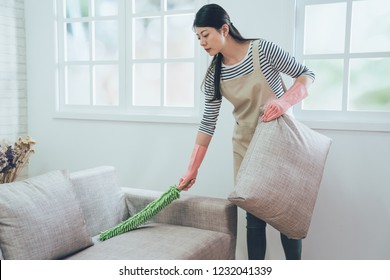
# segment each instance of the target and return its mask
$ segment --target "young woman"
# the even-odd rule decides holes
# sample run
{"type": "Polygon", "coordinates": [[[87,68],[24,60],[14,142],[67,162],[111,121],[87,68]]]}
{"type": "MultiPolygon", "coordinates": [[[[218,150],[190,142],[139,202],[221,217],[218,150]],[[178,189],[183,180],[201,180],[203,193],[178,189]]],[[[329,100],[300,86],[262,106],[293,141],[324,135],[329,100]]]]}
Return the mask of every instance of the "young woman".
{"type": "MultiPolygon", "coordinates": [[[[215,4],[204,5],[197,13],[193,25],[201,46],[210,55],[214,57],[209,67],[204,80],[205,106],[204,113],[197,136],[187,172],[180,180],[179,189],[187,190],[194,184],[197,174],[215,130],[217,120],[223,96],[233,104],[234,108],[233,113],[236,123],[233,134],[234,173],[235,177],[250,142],[260,116],[264,122],[270,121],[277,118],[283,114],[293,105],[299,102],[307,96],[307,88],[314,80],[314,73],[298,62],[286,52],[273,43],[262,39],[256,40],[243,38],[230,20],[229,16],[223,8],[215,4]],[[294,85],[285,92],[280,75],[281,71],[295,79],[294,85]]],[[[264,259],[266,250],[266,223],[247,212],[247,246],[249,259],[264,259]]],[[[281,239],[285,254],[287,259],[301,259],[301,240],[292,240],[281,234],[281,239]]]]}

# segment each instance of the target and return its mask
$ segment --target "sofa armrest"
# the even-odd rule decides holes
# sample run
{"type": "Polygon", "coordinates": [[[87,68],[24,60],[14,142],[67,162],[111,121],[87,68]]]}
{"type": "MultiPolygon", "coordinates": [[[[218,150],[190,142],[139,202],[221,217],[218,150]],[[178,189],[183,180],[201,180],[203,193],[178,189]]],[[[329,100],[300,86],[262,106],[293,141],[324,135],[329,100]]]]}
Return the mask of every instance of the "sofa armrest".
{"type": "MultiPolygon", "coordinates": [[[[174,201],[157,214],[151,221],[161,223],[165,223],[190,227],[226,233],[236,237],[237,235],[237,207],[226,199],[198,196],[181,193],[179,199],[174,201]]],[[[143,209],[148,203],[161,196],[162,192],[141,189],[129,188],[123,188],[125,195],[125,199],[129,212],[130,217],[143,209]]]]}

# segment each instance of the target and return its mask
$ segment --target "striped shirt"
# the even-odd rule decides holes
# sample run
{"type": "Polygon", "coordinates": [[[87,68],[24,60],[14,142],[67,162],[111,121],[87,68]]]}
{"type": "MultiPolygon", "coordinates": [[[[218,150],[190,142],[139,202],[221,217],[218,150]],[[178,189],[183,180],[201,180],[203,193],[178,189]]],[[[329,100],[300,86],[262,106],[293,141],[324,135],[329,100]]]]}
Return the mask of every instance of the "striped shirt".
{"type": "MultiPolygon", "coordinates": [[[[290,56],[287,52],[272,42],[261,39],[260,38],[258,52],[259,52],[259,61],[261,69],[270,87],[278,99],[284,94],[280,72],[295,78],[304,75],[308,76],[314,80],[315,76],[314,73],[305,66],[297,62],[294,57],[290,56]]],[[[211,136],[214,134],[222,100],[212,100],[214,95],[214,69],[210,69],[206,74],[204,82],[205,103],[203,116],[198,130],[211,136]]],[[[247,54],[243,60],[237,64],[229,66],[222,64],[221,73],[221,80],[225,81],[228,80],[244,76],[254,71],[252,54],[253,50],[253,41],[251,41],[247,54]]]]}

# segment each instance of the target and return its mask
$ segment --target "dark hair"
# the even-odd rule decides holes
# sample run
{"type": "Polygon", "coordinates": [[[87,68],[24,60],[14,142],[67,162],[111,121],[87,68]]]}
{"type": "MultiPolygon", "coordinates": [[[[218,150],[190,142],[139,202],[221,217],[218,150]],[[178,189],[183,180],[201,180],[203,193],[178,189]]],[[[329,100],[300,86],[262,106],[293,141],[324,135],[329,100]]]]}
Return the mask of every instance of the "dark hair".
{"type": "MultiPolygon", "coordinates": [[[[229,26],[229,33],[232,38],[238,42],[243,42],[249,40],[244,38],[240,33],[233,25],[227,12],[220,6],[216,4],[209,4],[204,6],[196,13],[193,25],[193,28],[198,27],[211,27],[220,30],[225,23],[229,26]]],[[[213,100],[218,100],[223,99],[220,90],[220,83],[221,69],[223,54],[219,53],[215,55],[209,67],[208,72],[214,68],[214,95],[213,100]]]]}

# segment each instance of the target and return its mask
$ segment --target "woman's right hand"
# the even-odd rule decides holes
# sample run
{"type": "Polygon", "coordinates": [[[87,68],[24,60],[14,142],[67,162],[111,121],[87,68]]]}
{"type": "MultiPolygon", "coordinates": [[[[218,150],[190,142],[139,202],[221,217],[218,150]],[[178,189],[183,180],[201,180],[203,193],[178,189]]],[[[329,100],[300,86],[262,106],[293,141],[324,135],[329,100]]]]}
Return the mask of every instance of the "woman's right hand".
{"type": "Polygon", "coordinates": [[[189,165],[187,171],[184,176],[180,179],[178,189],[181,190],[188,190],[195,183],[196,177],[198,173],[198,170],[202,162],[207,150],[207,147],[197,144],[194,147],[191,157],[189,165]]]}
{"type": "Polygon", "coordinates": [[[178,188],[181,192],[181,190],[187,191],[195,184],[196,178],[196,174],[192,176],[191,175],[188,171],[180,180],[179,183],[178,188]],[[190,179],[191,178],[193,179],[190,179]]]}

